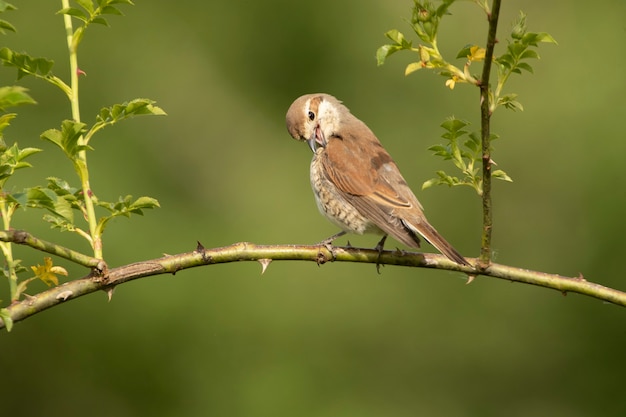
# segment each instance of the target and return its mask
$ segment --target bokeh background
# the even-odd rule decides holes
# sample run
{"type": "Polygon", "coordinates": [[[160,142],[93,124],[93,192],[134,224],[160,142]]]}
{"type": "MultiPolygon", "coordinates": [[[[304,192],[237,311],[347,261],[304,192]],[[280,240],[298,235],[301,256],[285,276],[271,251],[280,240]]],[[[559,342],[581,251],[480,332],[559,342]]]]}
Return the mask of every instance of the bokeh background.
{"type": "MultiPolygon", "coordinates": [[[[417,416],[624,416],[626,407],[623,379],[626,369],[626,310],[590,298],[481,277],[468,286],[460,274],[385,266],[379,276],[372,265],[274,262],[262,277],[258,263],[218,265],[140,280],[117,288],[111,303],[103,293],[90,295],[32,317],[0,335],[0,414],[16,416],[417,416]]],[[[420,192],[421,183],[449,165],[431,156],[426,147],[441,141],[439,124],[450,115],[469,120],[478,129],[478,91],[460,84],[453,92],[444,87],[444,79],[424,71],[404,78],[403,67],[414,58],[400,53],[378,68],[374,56],[388,29],[397,28],[409,35],[410,0],[368,2],[345,0],[239,2],[138,0],[135,7],[122,7],[126,17],[110,17],[111,28],[90,26],[80,50],[82,116],[90,122],[101,107],[138,97],[154,98],[169,116],[138,118],[107,129],[94,139],[90,162],[94,191],[103,199],[115,200],[120,195],[153,195],[163,207],[139,218],[114,220],[105,235],[105,257],[112,266],[193,250],[198,239],[208,248],[244,241],[267,244],[314,243],[337,231],[317,213],[308,182],[309,149],[289,138],[283,123],[287,107],[300,94],[321,91],[335,94],[377,133],[419,196],[432,223],[466,256],[477,256],[480,240],[480,202],[469,189],[436,188],[420,192]]],[[[535,2],[530,0],[503,3],[499,34],[503,41],[520,8],[528,14],[529,30],[551,32],[560,45],[542,44],[534,75],[513,78],[508,89],[519,94],[525,112],[497,111],[493,128],[502,137],[496,144],[495,160],[515,181],[494,185],[494,247],[496,262],[589,279],[619,289],[626,289],[624,274],[626,185],[624,123],[626,2],[609,0],[593,5],[580,1],[535,2]]],[[[32,78],[24,81],[39,105],[18,109],[19,117],[6,132],[7,139],[46,150],[30,160],[36,167],[22,172],[9,184],[17,188],[44,183],[48,175],[76,181],[65,157],[38,136],[71,115],[62,93],[32,78]]],[[[67,79],[67,62],[60,1],[14,2],[20,10],[4,15],[20,32],[2,37],[3,45],[56,60],[55,74],[67,79]]],[[[471,2],[460,2],[443,24],[440,45],[450,55],[468,43],[485,43],[486,19],[471,2]]],[[[79,238],[50,229],[36,210],[18,213],[14,226],[78,249],[88,250],[79,238]]],[[[17,247],[18,255],[27,265],[41,263],[42,254],[17,247]]],[[[15,83],[14,69],[0,69],[1,85],[15,83]]],[[[376,237],[350,237],[352,245],[374,246],[376,237]]],[[[87,271],[67,265],[74,279],[87,271]]],[[[7,284],[1,285],[0,296],[7,303],[7,284]]]]}

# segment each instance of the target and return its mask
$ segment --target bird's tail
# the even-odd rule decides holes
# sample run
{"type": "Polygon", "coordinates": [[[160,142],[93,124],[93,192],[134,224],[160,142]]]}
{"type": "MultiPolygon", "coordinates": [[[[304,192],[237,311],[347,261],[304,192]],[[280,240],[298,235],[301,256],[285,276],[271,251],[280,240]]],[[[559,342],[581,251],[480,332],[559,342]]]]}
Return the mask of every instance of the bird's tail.
{"type": "Polygon", "coordinates": [[[451,260],[460,265],[465,265],[470,266],[469,262],[450,244],[437,232],[435,228],[428,223],[424,218],[417,227],[403,220],[402,222],[404,226],[412,232],[417,233],[421,236],[441,253],[451,260]]]}

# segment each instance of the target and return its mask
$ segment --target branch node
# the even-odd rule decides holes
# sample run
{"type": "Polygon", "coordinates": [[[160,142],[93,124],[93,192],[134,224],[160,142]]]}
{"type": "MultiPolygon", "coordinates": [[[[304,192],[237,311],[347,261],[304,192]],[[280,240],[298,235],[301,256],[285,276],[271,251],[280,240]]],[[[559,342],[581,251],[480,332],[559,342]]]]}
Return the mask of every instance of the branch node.
{"type": "Polygon", "coordinates": [[[13,238],[14,243],[19,244],[24,244],[26,241],[29,235],[28,233],[22,230],[16,230],[12,232],[14,233],[13,234],[14,240],[13,238]]]}
{"type": "Polygon", "coordinates": [[[319,249],[316,260],[317,265],[319,266],[325,263],[330,261],[334,261],[336,257],[335,254],[335,248],[330,244],[326,245],[323,245],[319,247],[319,249]],[[323,250],[323,249],[326,249],[325,254],[323,250]]]}

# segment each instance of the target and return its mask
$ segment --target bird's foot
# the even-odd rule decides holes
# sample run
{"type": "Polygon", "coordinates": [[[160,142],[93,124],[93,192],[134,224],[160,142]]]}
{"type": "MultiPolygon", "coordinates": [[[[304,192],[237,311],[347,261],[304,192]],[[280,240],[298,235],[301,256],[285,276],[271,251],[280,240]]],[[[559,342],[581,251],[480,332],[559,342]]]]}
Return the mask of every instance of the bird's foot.
{"type": "Polygon", "coordinates": [[[377,259],[376,264],[377,273],[380,274],[380,266],[381,266],[380,262],[380,258],[382,253],[384,249],[384,245],[388,235],[384,235],[380,241],[378,243],[374,249],[378,251],[378,255],[377,259]]]}
{"type": "MultiPolygon", "coordinates": [[[[323,240],[318,243],[317,246],[324,247],[331,253],[332,257],[331,259],[335,259],[335,249],[332,242],[338,238],[346,234],[346,232],[342,231],[323,240]]],[[[318,265],[327,261],[321,252],[318,255],[318,265]]]]}

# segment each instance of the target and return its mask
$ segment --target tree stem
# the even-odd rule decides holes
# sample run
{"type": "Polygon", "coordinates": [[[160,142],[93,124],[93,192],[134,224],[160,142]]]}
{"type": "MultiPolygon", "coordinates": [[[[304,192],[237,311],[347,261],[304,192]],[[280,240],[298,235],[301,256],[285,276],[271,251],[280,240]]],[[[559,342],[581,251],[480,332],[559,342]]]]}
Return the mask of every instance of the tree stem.
{"type": "Polygon", "coordinates": [[[490,103],[490,73],[492,64],[495,45],[497,41],[496,36],[500,5],[500,0],[494,0],[491,11],[488,15],[489,26],[484,65],[481,78],[480,91],[482,158],[482,194],[483,226],[481,244],[481,248],[478,267],[482,270],[486,269],[491,263],[492,218],[491,175],[492,162],[491,157],[490,132],[490,120],[491,116],[490,103]]]}

